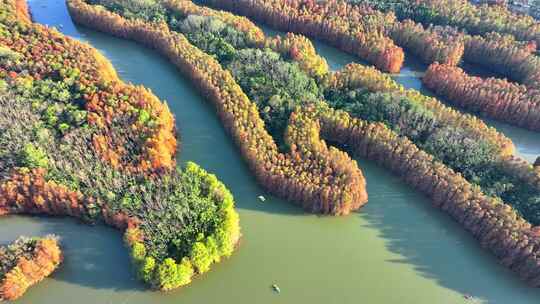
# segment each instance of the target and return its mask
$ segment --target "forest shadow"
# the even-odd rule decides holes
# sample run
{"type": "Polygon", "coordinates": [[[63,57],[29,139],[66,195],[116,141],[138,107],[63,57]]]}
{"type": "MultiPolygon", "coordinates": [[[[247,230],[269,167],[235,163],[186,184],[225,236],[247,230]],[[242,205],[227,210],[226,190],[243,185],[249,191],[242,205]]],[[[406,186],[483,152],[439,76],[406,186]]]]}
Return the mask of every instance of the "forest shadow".
{"type": "MultiPolygon", "coordinates": [[[[492,303],[518,303],[505,291],[509,288],[522,290],[522,294],[533,302],[538,299],[538,292],[528,288],[514,276],[497,263],[491,255],[480,248],[475,240],[447,216],[431,207],[428,201],[402,184],[387,172],[371,164],[359,162],[366,175],[370,194],[370,203],[358,214],[369,222],[369,226],[378,230],[392,252],[399,254],[402,258],[390,260],[391,263],[412,265],[422,276],[433,279],[441,286],[488,300],[492,303]],[[382,179],[385,183],[376,183],[382,179]]],[[[106,57],[117,59],[112,61],[124,79],[150,87],[159,96],[172,102],[171,107],[178,119],[182,149],[181,159],[194,160],[206,169],[216,174],[232,191],[235,196],[238,208],[257,211],[283,214],[303,215],[301,208],[266,195],[255,183],[253,176],[238,154],[236,148],[219,123],[213,110],[206,102],[202,107],[195,104],[199,102],[193,88],[187,93],[182,89],[186,80],[163,58],[156,53],[133,43],[82,29],[87,40],[97,47],[106,51],[106,57]],[[258,201],[257,195],[265,195],[267,199],[264,203],[258,201]],[[158,78],[148,74],[152,71],[159,71],[158,78]],[[199,122],[190,124],[190,119],[199,122]]],[[[52,278],[99,289],[127,290],[145,288],[134,279],[126,248],[122,244],[120,233],[110,228],[69,225],[62,228],[64,224],[46,219],[42,233],[57,233],[64,239],[66,258],[66,263],[52,278]]],[[[64,29],[70,20],[64,22],[64,29]]]]}
{"type": "Polygon", "coordinates": [[[89,225],[75,219],[65,218],[54,218],[48,217],[36,219],[40,221],[41,227],[40,234],[54,234],[60,237],[62,249],[64,254],[64,261],[57,272],[53,275],[52,279],[88,287],[94,289],[102,289],[118,291],[129,290],[147,290],[146,286],[137,280],[127,249],[124,245],[121,232],[103,224],[89,225]]]}
{"type": "Polygon", "coordinates": [[[2,244],[11,242],[21,235],[30,236],[42,236],[53,234],[59,237],[64,260],[57,270],[48,278],[51,280],[62,281],[70,284],[74,284],[98,290],[126,291],[149,290],[146,286],[136,278],[127,249],[124,245],[121,232],[103,224],[90,225],[83,223],[77,219],[66,217],[34,216],[17,216],[3,216],[0,228],[2,244]]]}
{"type": "Polygon", "coordinates": [[[507,304],[536,303],[540,297],[540,290],[529,287],[515,274],[498,263],[497,259],[480,245],[471,235],[448,215],[432,206],[429,200],[406,185],[388,171],[364,160],[359,160],[368,181],[369,202],[358,215],[368,221],[368,226],[377,230],[386,243],[387,249],[401,257],[386,261],[390,263],[411,265],[416,272],[424,277],[435,281],[438,285],[492,304],[507,304]],[[521,299],[515,299],[515,294],[523,295],[521,299]],[[385,183],[376,183],[377,180],[389,181],[385,183]]]}

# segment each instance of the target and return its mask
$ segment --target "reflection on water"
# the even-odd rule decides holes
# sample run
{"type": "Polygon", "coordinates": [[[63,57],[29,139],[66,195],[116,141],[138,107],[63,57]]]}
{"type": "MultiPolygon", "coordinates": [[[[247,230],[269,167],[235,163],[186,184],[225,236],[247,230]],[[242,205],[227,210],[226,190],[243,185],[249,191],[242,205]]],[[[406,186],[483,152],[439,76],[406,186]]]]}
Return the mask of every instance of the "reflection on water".
{"type": "MultiPolygon", "coordinates": [[[[65,33],[88,41],[103,52],[111,60],[123,79],[149,87],[161,98],[166,100],[176,117],[181,139],[181,161],[192,160],[216,174],[233,192],[240,213],[243,237],[239,251],[187,287],[170,293],[157,293],[146,290],[134,279],[120,234],[109,228],[83,226],[71,220],[23,217],[10,217],[0,221],[0,242],[5,243],[21,235],[39,235],[54,232],[62,236],[67,262],[53,276],[34,288],[17,303],[47,304],[60,303],[236,303],[309,303],[438,304],[471,303],[462,296],[467,293],[481,299],[481,303],[514,304],[538,303],[540,292],[525,286],[488,254],[460,227],[444,214],[432,208],[427,200],[401,183],[398,178],[364,160],[358,160],[368,181],[369,204],[360,212],[347,217],[332,218],[303,214],[298,207],[268,195],[258,186],[218,121],[213,111],[169,64],[155,53],[135,44],[76,27],[71,23],[62,1],[31,0],[36,21],[62,26],[65,33]],[[281,294],[272,293],[270,286],[273,282],[280,286],[281,294]],[[263,204],[256,198],[262,193],[268,198],[263,204]]],[[[335,69],[355,59],[340,52],[317,43],[317,47],[335,69]]],[[[399,78],[420,85],[415,73],[424,70],[408,64],[399,78]]]]}

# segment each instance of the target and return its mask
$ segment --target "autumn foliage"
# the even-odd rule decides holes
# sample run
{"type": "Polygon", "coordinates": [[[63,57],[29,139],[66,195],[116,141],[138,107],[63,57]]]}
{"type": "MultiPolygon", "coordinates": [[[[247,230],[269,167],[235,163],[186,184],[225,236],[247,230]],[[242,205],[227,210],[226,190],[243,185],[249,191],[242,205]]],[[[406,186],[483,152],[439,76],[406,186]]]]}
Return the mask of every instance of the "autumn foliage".
{"type": "Polygon", "coordinates": [[[517,40],[526,41],[533,41],[540,45],[540,22],[528,15],[511,12],[508,8],[501,6],[475,5],[466,0],[401,0],[396,2],[385,2],[394,4],[397,3],[396,14],[401,18],[410,18],[425,25],[432,24],[453,26],[466,31],[470,34],[475,35],[483,35],[493,32],[513,35],[517,40]]]}
{"type": "Polygon", "coordinates": [[[451,27],[445,26],[430,26],[425,29],[421,24],[416,23],[409,19],[398,23],[391,32],[391,36],[396,44],[404,48],[420,58],[425,63],[429,64],[436,62],[452,65],[459,65],[464,51],[464,34],[451,27]]]}
{"type": "Polygon", "coordinates": [[[396,45],[389,36],[388,30],[396,21],[394,15],[382,13],[367,6],[357,7],[338,0],[320,2],[305,0],[284,1],[272,0],[242,0],[240,1],[205,1],[210,4],[258,20],[283,31],[299,33],[320,39],[346,52],[356,55],[374,65],[383,71],[395,73],[400,70],[404,60],[404,51],[396,45]]]}
{"type": "Polygon", "coordinates": [[[349,64],[341,70],[332,74],[327,83],[328,88],[335,90],[339,90],[361,88],[365,88],[371,92],[378,92],[401,93],[413,100],[417,101],[429,110],[433,112],[438,121],[446,126],[451,126],[465,130],[473,138],[482,139],[487,140],[497,147],[501,156],[505,156],[512,155],[515,151],[515,147],[511,140],[495,130],[489,127],[480,119],[474,116],[462,113],[446,105],[435,98],[424,95],[413,89],[406,89],[387,75],[372,67],[368,67],[357,64],[349,64]]]}
{"type": "Polygon", "coordinates": [[[531,89],[540,90],[540,59],[535,55],[536,49],[536,44],[534,41],[528,42],[517,41],[513,36],[507,35],[501,35],[497,33],[491,33],[484,36],[471,36],[467,38],[464,59],[471,63],[478,64],[486,68],[494,71],[508,78],[527,86],[531,89]]]}
{"type": "Polygon", "coordinates": [[[529,184],[535,188],[536,190],[540,191],[540,156],[537,160],[533,165],[526,160],[518,156],[513,155],[504,158],[501,162],[504,169],[508,174],[519,177],[522,181],[529,184]]]}
{"type": "Polygon", "coordinates": [[[246,33],[250,41],[255,45],[260,45],[264,44],[265,36],[262,30],[247,18],[222,11],[210,9],[206,7],[197,5],[191,1],[181,0],[164,0],[163,5],[168,9],[182,16],[192,15],[209,16],[215,17],[227,24],[244,33],[246,33]]]}
{"type": "Polygon", "coordinates": [[[29,287],[39,282],[54,272],[62,261],[62,253],[56,238],[49,236],[50,237],[41,238],[34,240],[26,240],[22,239],[18,241],[6,251],[14,250],[11,254],[15,254],[16,262],[7,273],[2,273],[0,277],[0,300],[13,300],[17,299],[23,295],[29,287]]]}
{"type": "Polygon", "coordinates": [[[26,1],[24,0],[16,0],[14,4],[15,4],[15,11],[18,19],[26,23],[30,23],[31,22],[31,18],[28,6],[26,1]]]}
{"type": "Polygon", "coordinates": [[[174,131],[174,120],[168,108],[144,88],[124,84],[117,76],[109,62],[94,49],[85,44],[77,42],[53,30],[40,25],[29,23],[27,9],[23,0],[13,1],[3,0],[1,6],[15,10],[16,14],[6,16],[2,22],[7,25],[8,32],[0,37],[0,43],[27,60],[27,65],[23,67],[29,76],[18,76],[20,66],[0,66],[0,75],[10,74],[12,81],[36,81],[56,75],[75,79],[77,92],[83,100],[89,123],[98,127],[108,140],[96,139],[96,147],[106,160],[111,161],[111,165],[133,171],[145,171],[171,169],[175,164],[176,142],[174,131]],[[114,130],[113,125],[123,120],[131,133],[145,134],[146,140],[141,151],[131,151],[127,139],[112,134],[114,130]],[[29,28],[28,34],[18,35],[18,21],[29,28]],[[147,121],[136,119],[142,111],[147,112],[149,117],[147,121]]]}
{"type": "Polygon", "coordinates": [[[300,69],[304,71],[309,75],[318,79],[322,79],[327,74],[329,69],[326,60],[316,53],[315,49],[310,40],[303,36],[291,33],[287,33],[284,38],[281,36],[276,36],[272,38],[267,38],[265,42],[265,46],[279,53],[284,54],[289,57],[294,61],[298,62],[300,69]]]}
{"type": "Polygon", "coordinates": [[[137,219],[129,217],[122,213],[115,212],[101,202],[96,201],[94,198],[85,198],[81,192],[70,190],[66,186],[58,184],[53,181],[47,181],[45,178],[46,170],[39,168],[28,172],[14,172],[11,177],[0,185],[0,215],[15,214],[40,214],[60,216],[69,216],[86,220],[95,217],[102,218],[106,223],[119,229],[123,229],[127,228],[129,222],[136,223],[137,219]]]}
{"type": "MultiPolygon", "coordinates": [[[[105,223],[122,231],[138,274],[151,288],[170,290],[190,283],[193,277],[208,271],[211,265],[231,255],[240,238],[239,220],[232,195],[216,177],[190,162],[182,169],[175,164],[176,143],[174,119],[167,106],[147,89],[123,83],[109,62],[92,47],[63,35],[54,29],[31,23],[25,2],[17,0],[0,0],[0,48],[2,58],[0,66],[0,215],[31,214],[75,217],[89,223],[105,223]],[[178,248],[167,248],[173,242],[178,248]],[[157,229],[156,221],[163,225],[157,229]]],[[[62,256],[48,241],[36,247],[35,256],[21,258],[0,283],[0,298],[14,299],[55,269],[62,256]]]]}
{"type": "Polygon", "coordinates": [[[423,83],[429,88],[445,98],[450,102],[469,110],[481,113],[490,117],[504,121],[514,125],[536,131],[540,131],[540,95],[533,90],[529,90],[524,86],[509,82],[503,79],[489,78],[485,79],[467,75],[461,68],[435,63],[429,67],[423,79],[423,83]]]}
{"type": "Polygon", "coordinates": [[[68,1],[69,8],[73,18],[77,22],[120,37],[151,45],[163,54],[185,74],[189,76],[197,87],[215,106],[224,126],[234,138],[246,160],[260,183],[273,193],[292,201],[300,203],[308,212],[340,215],[349,213],[366,203],[365,180],[355,161],[343,154],[335,152],[333,148],[328,148],[318,137],[317,122],[311,122],[304,127],[308,130],[309,138],[294,137],[290,142],[296,144],[297,148],[293,148],[290,153],[280,153],[272,137],[267,131],[256,107],[248,98],[234,80],[229,72],[225,71],[215,59],[191,45],[183,35],[169,30],[165,24],[155,25],[139,20],[127,20],[118,15],[99,8],[90,6],[79,0],[68,1]]]}
{"type": "Polygon", "coordinates": [[[299,63],[300,68],[311,76],[319,79],[328,73],[328,65],[323,57],[317,54],[313,45],[310,40],[303,36],[292,33],[288,33],[283,37],[279,35],[271,38],[265,36],[261,29],[254,24],[249,19],[223,11],[197,5],[190,1],[182,0],[168,0],[163,2],[163,5],[173,13],[182,16],[196,15],[201,16],[209,16],[217,18],[226,24],[231,26],[238,31],[246,34],[249,40],[249,45],[260,48],[267,47],[277,52],[286,56],[299,63]]]}
{"type": "Polygon", "coordinates": [[[540,242],[535,228],[518,214],[514,209],[498,200],[484,195],[478,186],[469,183],[460,174],[456,173],[438,161],[434,160],[432,156],[419,149],[409,139],[397,135],[381,124],[368,124],[342,116],[340,120],[324,121],[329,125],[323,129],[332,130],[333,136],[354,149],[356,155],[367,158],[394,172],[410,185],[430,198],[434,206],[449,214],[476,238],[484,248],[489,250],[507,267],[518,273],[521,278],[536,287],[540,287],[540,259],[538,253],[540,242]]]}
{"type": "MultiPolygon", "coordinates": [[[[435,206],[449,214],[469,231],[504,264],[534,286],[540,286],[540,270],[538,256],[538,231],[513,208],[499,199],[486,195],[480,186],[473,184],[432,155],[422,150],[406,136],[400,136],[383,123],[365,121],[351,116],[348,112],[334,109],[322,100],[297,108],[290,116],[284,138],[289,151],[281,153],[266,128],[255,103],[250,100],[228,70],[224,69],[217,60],[192,45],[184,35],[172,30],[166,23],[153,23],[135,18],[124,18],[103,8],[89,5],[80,0],[69,0],[69,9],[75,20],[82,24],[123,38],[130,39],[155,48],[187,75],[204,96],[214,104],[224,126],[232,136],[260,183],[279,196],[301,203],[306,210],[327,214],[347,214],[365,202],[364,180],[355,162],[346,154],[326,144],[323,139],[331,140],[334,144],[350,148],[355,155],[374,161],[392,171],[410,185],[430,198],[435,206]]],[[[476,118],[462,114],[445,106],[437,100],[423,95],[413,90],[406,90],[378,70],[350,64],[344,70],[324,78],[326,87],[334,89],[365,89],[369,91],[401,94],[435,115],[438,124],[457,130],[467,130],[470,139],[486,140],[497,147],[495,158],[511,157],[514,147],[508,139],[476,118]]],[[[325,23],[328,18],[310,22],[306,21],[334,14],[324,10],[328,4],[302,2],[301,7],[297,2],[275,3],[276,9],[261,1],[240,1],[243,6],[229,2],[220,2],[230,9],[291,31],[300,31],[294,21],[303,19],[302,27],[317,31],[321,23],[330,24],[346,18],[342,16],[325,23]],[[309,7],[323,10],[321,15],[298,12],[309,7]]],[[[208,259],[204,257],[202,244],[197,244],[191,254],[191,264],[166,260],[159,266],[156,275],[162,278],[160,288],[167,289],[182,284],[195,269],[201,273],[207,269],[208,259]]],[[[294,36],[264,43],[282,54],[302,62],[302,56],[296,55],[294,36]]],[[[144,278],[147,269],[156,269],[153,260],[145,258],[145,249],[133,244],[132,258],[139,264],[144,278]]],[[[186,16],[198,10],[206,16],[219,16],[219,13],[176,1],[174,5],[169,3],[169,9],[181,9],[186,16]]],[[[125,239],[134,244],[139,243],[139,234],[136,229],[129,229],[125,239]]],[[[446,46],[441,45],[439,58],[451,56],[443,52],[446,46]]],[[[418,45],[426,45],[429,35],[421,39],[418,45]]],[[[303,68],[308,71],[311,65],[307,63],[303,68]]],[[[437,35],[446,34],[434,29],[437,35]]],[[[234,20],[228,14],[225,20],[234,20]]]]}

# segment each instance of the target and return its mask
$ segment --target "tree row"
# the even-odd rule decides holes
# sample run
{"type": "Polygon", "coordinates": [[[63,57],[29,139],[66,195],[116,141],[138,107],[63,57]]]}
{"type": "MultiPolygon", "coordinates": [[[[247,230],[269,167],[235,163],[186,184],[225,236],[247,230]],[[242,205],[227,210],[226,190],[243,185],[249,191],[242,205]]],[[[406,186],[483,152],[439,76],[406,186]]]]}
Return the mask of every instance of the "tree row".
{"type": "MultiPolygon", "coordinates": [[[[344,157],[324,148],[304,153],[291,149],[290,153],[281,153],[272,137],[267,131],[255,104],[251,102],[229,73],[213,58],[192,45],[182,34],[171,32],[165,24],[152,24],[139,19],[128,20],[118,15],[86,4],[80,1],[69,1],[69,8],[73,17],[77,22],[120,37],[137,41],[154,47],[164,55],[186,75],[191,78],[199,90],[214,104],[223,124],[232,136],[259,182],[271,192],[292,201],[300,203],[307,211],[328,214],[346,214],[358,208],[366,202],[365,180],[355,161],[344,157]]],[[[306,138],[309,143],[318,140],[306,138]]],[[[300,142],[299,146],[312,148],[300,142]]],[[[325,143],[320,143],[317,147],[323,147],[325,143]]]]}
{"type": "Polygon", "coordinates": [[[430,198],[433,205],[448,214],[474,236],[484,248],[488,249],[498,258],[501,263],[515,272],[524,280],[533,286],[540,287],[540,242],[538,238],[539,231],[519,215],[515,210],[498,199],[484,195],[479,187],[470,183],[460,174],[455,172],[420,149],[405,137],[399,136],[382,124],[368,124],[357,119],[350,119],[344,111],[339,118],[323,119],[323,129],[331,133],[327,135],[340,140],[341,143],[353,148],[355,154],[369,159],[392,171],[399,176],[408,184],[430,198]]]}
{"type": "Polygon", "coordinates": [[[353,64],[334,74],[325,93],[330,104],[335,108],[347,111],[351,116],[371,122],[381,122],[396,133],[409,139],[419,148],[430,154],[470,182],[481,187],[483,193],[500,199],[505,203],[511,206],[532,224],[540,224],[537,202],[540,198],[540,193],[533,183],[522,183],[531,178],[530,173],[524,176],[521,168],[517,168],[510,160],[514,158],[513,143],[492,128],[488,128],[482,121],[470,115],[464,115],[444,105],[434,98],[424,96],[413,90],[406,90],[388,76],[373,68],[353,64]]]}
{"type": "Polygon", "coordinates": [[[490,117],[496,119],[521,127],[536,131],[540,131],[540,97],[535,90],[530,90],[524,86],[509,82],[503,79],[489,78],[484,79],[479,77],[469,76],[461,68],[446,65],[442,65],[435,63],[429,67],[423,79],[423,83],[430,89],[450,102],[471,111],[481,113],[490,117]]]}
{"type": "Polygon", "coordinates": [[[398,1],[379,1],[379,7],[385,11],[390,10],[395,11],[397,16],[401,19],[411,19],[426,25],[430,24],[454,26],[460,29],[465,30],[470,34],[475,35],[483,35],[493,32],[497,32],[501,34],[509,34],[522,41],[533,41],[540,45],[540,22],[527,15],[514,13],[502,6],[475,5],[465,0],[423,0],[419,1],[403,0],[398,1]]]}
{"type": "Polygon", "coordinates": [[[467,38],[464,56],[464,60],[471,63],[480,65],[512,80],[524,85],[533,90],[540,90],[540,58],[535,55],[536,49],[536,43],[532,42],[524,42],[516,41],[512,36],[495,33],[491,33],[484,36],[470,36],[467,38]]]}
{"type": "Polygon", "coordinates": [[[204,1],[213,6],[229,10],[265,23],[280,30],[303,34],[320,39],[346,52],[356,55],[384,71],[395,73],[399,72],[404,60],[404,51],[396,45],[389,36],[388,30],[396,21],[394,15],[381,13],[368,7],[356,7],[341,1],[330,1],[320,2],[300,0],[292,1],[257,0],[244,0],[240,1],[204,1]]]}

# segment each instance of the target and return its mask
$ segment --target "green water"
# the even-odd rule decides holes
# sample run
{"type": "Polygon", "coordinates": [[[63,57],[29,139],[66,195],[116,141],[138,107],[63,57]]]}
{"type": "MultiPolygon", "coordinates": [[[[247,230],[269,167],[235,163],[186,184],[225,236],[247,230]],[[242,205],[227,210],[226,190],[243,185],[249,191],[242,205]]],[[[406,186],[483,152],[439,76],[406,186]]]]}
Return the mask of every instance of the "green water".
{"type": "MultiPolygon", "coordinates": [[[[62,237],[66,261],[54,275],[30,290],[18,303],[46,304],[71,303],[83,304],[98,303],[193,303],[262,304],[266,303],[355,304],[401,303],[408,304],[493,303],[539,303],[540,290],[529,288],[503,267],[488,253],[481,249],[473,239],[447,216],[431,207],[426,199],[410,189],[389,173],[363,160],[358,160],[368,181],[369,203],[361,211],[346,217],[335,218],[306,215],[293,205],[265,194],[267,201],[263,204],[255,198],[265,192],[256,183],[217,119],[213,111],[182,76],[157,54],[138,45],[74,26],[70,20],[62,0],[31,0],[35,21],[53,25],[63,24],[62,32],[89,42],[109,58],[124,80],[150,87],[159,98],[166,99],[176,116],[181,139],[180,161],[193,160],[217,175],[234,193],[243,231],[242,245],[232,258],[221,263],[186,288],[168,293],[150,292],[134,279],[120,234],[109,228],[85,226],[69,219],[10,217],[0,220],[0,242],[5,243],[21,235],[41,235],[54,232],[62,237]],[[281,294],[274,294],[269,286],[275,282],[281,287],[281,294]],[[478,298],[475,302],[462,298],[465,292],[478,298]]],[[[350,58],[330,48],[323,54],[332,62],[348,62],[350,58]]],[[[540,154],[540,148],[533,146],[534,153],[540,154]]]]}

